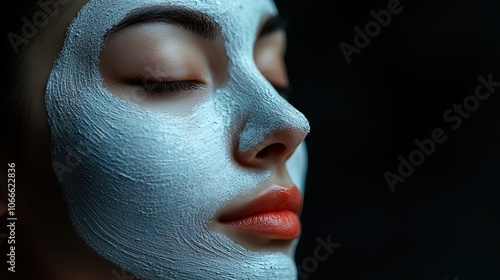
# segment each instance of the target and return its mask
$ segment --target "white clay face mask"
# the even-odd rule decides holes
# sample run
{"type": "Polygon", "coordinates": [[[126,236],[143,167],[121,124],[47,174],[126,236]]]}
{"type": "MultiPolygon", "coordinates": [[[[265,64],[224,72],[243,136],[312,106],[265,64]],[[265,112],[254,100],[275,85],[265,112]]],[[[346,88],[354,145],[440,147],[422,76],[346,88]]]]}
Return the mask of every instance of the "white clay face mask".
{"type": "MultiPolygon", "coordinates": [[[[102,0],[90,0],[80,11],[69,28],[63,48],[49,78],[46,95],[46,106],[49,116],[53,146],[52,155],[55,163],[65,162],[68,157],[78,158],[68,171],[57,172],[75,229],[84,241],[101,256],[144,280],[165,279],[297,279],[297,272],[293,257],[280,252],[258,252],[246,249],[223,234],[210,230],[209,223],[216,212],[228,202],[253,191],[267,182],[271,175],[270,170],[258,171],[240,166],[233,159],[231,141],[238,138],[238,147],[243,150],[252,148],[276,130],[291,129],[307,134],[309,125],[305,117],[280,96],[256,68],[253,58],[253,47],[259,23],[264,15],[278,13],[270,0],[159,1],[133,0],[114,1],[102,0]],[[106,33],[133,10],[150,5],[177,5],[207,14],[220,25],[228,60],[228,80],[205,100],[183,115],[161,112],[132,103],[120,98],[106,89],[99,68],[99,57],[106,33]]],[[[288,162],[287,167],[295,184],[303,191],[307,161],[305,147],[302,143],[288,162]]]]}

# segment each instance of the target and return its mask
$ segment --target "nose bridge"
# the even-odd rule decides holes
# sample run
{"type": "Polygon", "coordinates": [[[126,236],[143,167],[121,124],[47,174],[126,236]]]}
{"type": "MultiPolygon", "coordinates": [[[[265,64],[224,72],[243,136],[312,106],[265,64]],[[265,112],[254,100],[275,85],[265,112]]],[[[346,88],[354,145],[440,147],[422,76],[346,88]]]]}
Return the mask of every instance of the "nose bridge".
{"type": "Polygon", "coordinates": [[[278,141],[285,142],[289,138],[288,145],[292,149],[296,148],[290,146],[297,146],[310,131],[309,123],[305,116],[280,95],[255,66],[245,71],[241,71],[242,74],[238,80],[240,84],[240,88],[244,89],[244,98],[247,106],[243,113],[246,121],[243,126],[239,136],[238,149],[243,152],[251,150],[280,133],[280,139],[271,140],[272,143],[278,141]]]}
{"type": "Polygon", "coordinates": [[[293,133],[298,135],[294,137],[304,138],[309,131],[309,124],[304,115],[283,99],[278,101],[278,97],[271,100],[263,99],[258,101],[252,109],[253,111],[249,113],[246,123],[241,132],[238,145],[239,150],[246,151],[250,150],[257,146],[265,140],[273,136],[273,134],[280,132],[282,133],[286,132],[291,138],[293,133]]]}

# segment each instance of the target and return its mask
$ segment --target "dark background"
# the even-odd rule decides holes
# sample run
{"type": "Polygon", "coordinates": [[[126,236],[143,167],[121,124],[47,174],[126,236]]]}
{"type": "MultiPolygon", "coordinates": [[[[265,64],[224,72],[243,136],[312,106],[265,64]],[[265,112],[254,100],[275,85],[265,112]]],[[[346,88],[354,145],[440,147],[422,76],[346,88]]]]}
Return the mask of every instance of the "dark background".
{"type": "MultiPolygon", "coordinates": [[[[287,62],[293,93],[289,101],[307,116],[312,127],[307,139],[309,154],[309,171],[302,215],[303,232],[297,248],[296,263],[309,279],[357,280],[500,280],[500,86],[455,131],[443,118],[443,113],[474,93],[480,75],[486,78],[491,73],[494,81],[500,81],[500,0],[470,0],[448,1],[401,0],[402,12],[392,16],[390,23],[379,32],[359,54],[353,54],[351,63],[347,62],[339,46],[342,41],[354,46],[355,26],[364,29],[367,23],[374,20],[369,11],[387,9],[388,0],[297,1],[291,0],[276,0],[280,12],[289,21],[287,62]],[[386,170],[397,174],[400,155],[407,159],[409,154],[417,148],[414,141],[429,138],[435,128],[442,128],[448,137],[404,182],[396,183],[394,193],[383,176],[386,170]],[[320,244],[319,239],[340,244],[324,261],[317,260],[314,253],[320,244]]],[[[11,26],[3,25],[8,32],[11,26]]]]}
{"type": "Polygon", "coordinates": [[[500,279],[500,86],[455,130],[443,119],[443,113],[475,93],[479,75],[500,82],[500,1],[445,1],[401,0],[402,12],[392,16],[390,23],[380,31],[360,53],[352,55],[352,63],[348,63],[339,46],[343,41],[354,46],[354,27],[365,28],[366,23],[374,20],[369,11],[387,9],[388,0],[380,1],[302,1],[276,0],[279,11],[289,21],[287,63],[293,91],[290,101],[308,117],[312,128],[307,140],[310,162],[302,216],[303,230],[296,254],[296,263],[310,279],[388,280],[397,279],[435,280],[500,279]],[[406,159],[417,147],[414,141],[431,137],[431,131],[441,127],[448,136],[404,182],[396,182],[394,193],[383,176],[386,170],[398,175],[399,154],[406,159]],[[320,245],[316,238],[341,244],[325,261],[314,260],[314,249],[320,245]]]}

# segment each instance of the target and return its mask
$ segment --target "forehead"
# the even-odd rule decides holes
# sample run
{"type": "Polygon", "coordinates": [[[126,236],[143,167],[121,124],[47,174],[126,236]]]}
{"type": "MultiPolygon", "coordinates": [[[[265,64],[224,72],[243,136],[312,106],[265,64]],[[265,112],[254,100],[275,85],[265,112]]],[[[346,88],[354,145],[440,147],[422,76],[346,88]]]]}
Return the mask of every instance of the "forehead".
{"type": "Polygon", "coordinates": [[[225,40],[237,45],[253,40],[260,23],[265,17],[277,14],[277,10],[272,0],[201,0],[197,1],[189,0],[123,0],[119,1],[99,0],[91,0],[83,6],[70,28],[84,35],[98,40],[121,21],[129,14],[134,11],[140,10],[149,7],[156,7],[164,9],[175,8],[180,8],[194,11],[202,13],[213,19],[220,26],[220,30],[225,40]]]}

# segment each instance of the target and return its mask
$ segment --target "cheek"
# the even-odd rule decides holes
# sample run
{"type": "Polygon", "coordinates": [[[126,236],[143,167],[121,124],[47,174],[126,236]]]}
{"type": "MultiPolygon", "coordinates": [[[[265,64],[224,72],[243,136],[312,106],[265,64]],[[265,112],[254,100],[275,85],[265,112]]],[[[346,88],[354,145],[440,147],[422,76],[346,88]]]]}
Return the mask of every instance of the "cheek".
{"type": "MultiPolygon", "coordinates": [[[[178,227],[201,231],[204,225],[227,196],[228,184],[213,178],[221,169],[230,170],[226,146],[222,136],[223,127],[213,125],[217,119],[211,108],[201,109],[198,113],[183,117],[175,117],[141,109],[113,96],[109,92],[108,97],[98,92],[86,92],[81,95],[77,104],[73,104],[71,116],[57,124],[65,134],[56,133],[53,155],[57,162],[64,162],[69,157],[72,163],[69,169],[60,170],[58,176],[67,199],[71,216],[77,229],[85,240],[104,254],[111,252],[113,244],[127,244],[122,242],[131,236],[143,236],[137,246],[151,249],[172,238],[172,228],[178,227]]],[[[171,251],[165,247],[158,250],[171,251]]]]}
{"type": "MultiPolygon", "coordinates": [[[[171,199],[182,199],[183,193],[191,196],[190,189],[210,186],[203,183],[201,176],[211,170],[227,153],[228,149],[223,137],[224,127],[216,124],[222,123],[210,107],[201,108],[182,116],[156,112],[128,103],[108,94],[108,98],[82,98],[79,106],[75,106],[74,115],[83,117],[74,118],[68,123],[64,124],[71,132],[60,139],[75,149],[82,161],[81,169],[75,168],[80,173],[66,174],[86,178],[82,182],[100,182],[103,186],[97,188],[89,184],[88,189],[101,192],[113,193],[118,190],[122,192],[138,192],[141,197],[144,193],[161,192],[164,198],[172,193],[179,192],[171,199]],[[147,187],[151,185],[164,186],[161,188],[147,187]],[[189,183],[190,188],[179,188],[189,183]],[[190,182],[183,182],[188,177],[190,182]]],[[[86,96],[98,96],[98,93],[90,93],[86,96]]],[[[64,158],[64,149],[59,157],[64,158]]]]}

